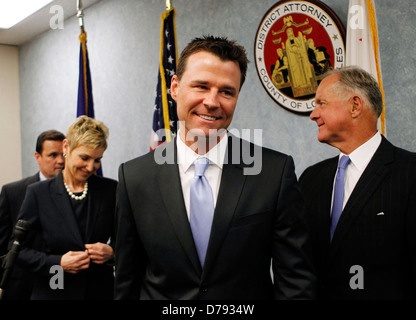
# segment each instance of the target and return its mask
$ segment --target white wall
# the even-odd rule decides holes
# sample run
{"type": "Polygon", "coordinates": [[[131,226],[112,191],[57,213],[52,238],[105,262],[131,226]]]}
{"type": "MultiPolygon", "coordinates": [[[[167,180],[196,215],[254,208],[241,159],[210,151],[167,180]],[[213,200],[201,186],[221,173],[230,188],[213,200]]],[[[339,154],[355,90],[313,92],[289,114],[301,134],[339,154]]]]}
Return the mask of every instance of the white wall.
{"type": "Polygon", "coordinates": [[[21,143],[20,116],[19,87],[18,47],[12,46],[0,45],[0,187],[6,183],[22,178],[21,143]]]}
{"type": "MultiPolygon", "coordinates": [[[[149,147],[159,63],[161,14],[165,11],[165,0],[107,0],[98,2],[85,10],[84,17],[91,71],[95,118],[105,123],[110,129],[109,144],[102,161],[104,176],[117,179],[120,164],[149,151],[149,147]]],[[[249,61],[246,81],[239,96],[238,104],[230,129],[262,129],[263,146],[293,155],[298,176],[311,164],[338,154],[337,149],[317,141],[318,126],[305,115],[298,115],[279,106],[264,89],[256,71],[254,54],[255,36],[260,22],[267,11],[278,0],[193,0],[174,0],[173,5],[176,10],[176,31],[179,53],[191,39],[207,34],[226,36],[237,41],[247,49],[249,61]]],[[[44,130],[55,129],[65,133],[68,127],[76,118],[79,63],[79,25],[75,16],[65,20],[64,29],[51,29],[19,47],[19,62],[23,177],[32,175],[39,169],[32,155],[37,135],[44,130]]],[[[414,26],[416,22],[416,5],[407,0],[376,0],[376,5],[379,41],[386,106],[388,140],[400,148],[416,151],[416,136],[415,87],[416,61],[414,39],[414,26]]],[[[349,0],[323,0],[347,26],[349,0]]]]}

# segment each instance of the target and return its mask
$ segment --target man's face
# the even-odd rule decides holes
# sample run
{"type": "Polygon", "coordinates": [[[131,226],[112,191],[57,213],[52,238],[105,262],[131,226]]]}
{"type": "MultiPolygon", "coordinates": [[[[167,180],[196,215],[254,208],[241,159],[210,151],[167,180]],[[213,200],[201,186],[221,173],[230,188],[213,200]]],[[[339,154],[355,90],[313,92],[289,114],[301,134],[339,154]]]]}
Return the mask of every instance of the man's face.
{"type": "Polygon", "coordinates": [[[323,80],[320,84],[316,92],[315,99],[316,106],[310,115],[310,118],[317,123],[319,129],[318,140],[321,142],[337,147],[348,139],[349,133],[351,129],[351,102],[341,100],[334,91],[332,87],[334,83],[338,80],[339,75],[331,75],[323,80]]]}
{"type": "Polygon", "coordinates": [[[241,72],[238,63],[234,61],[223,61],[213,54],[203,51],[192,54],[188,59],[185,71],[180,82],[175,74],[172,80],[171,89],[172,98],[177,102],[177,111],[180,124],[182,140],[189,145],[193,142],[187,143],[186,138],[190,132],[197,136],[209,137],[210,129],[218,130],[223,129],[227,129],[231,122],[238,98],[241,78],[241,72]]]}
{"type": "Polygon", "coordinates": [[[35,152],[35,157],[38,163],[40,171],[47,179],[55,177],[64,166],[65,162],[63,156],[63,145],[62,141],[45,140],[43,143],[43,147],[42,154],[35,152]]]}

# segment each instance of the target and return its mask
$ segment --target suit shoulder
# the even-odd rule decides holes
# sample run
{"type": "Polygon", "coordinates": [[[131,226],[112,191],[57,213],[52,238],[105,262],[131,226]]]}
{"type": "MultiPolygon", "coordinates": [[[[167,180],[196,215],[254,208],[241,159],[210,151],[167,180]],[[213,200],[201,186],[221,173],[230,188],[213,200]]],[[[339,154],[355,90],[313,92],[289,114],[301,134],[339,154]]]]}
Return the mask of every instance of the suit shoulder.
{"type": "MultiPolygon", "coordinates": [[[[173,152],[173,148],[169,147],[169,150],[166,155],[166,159],[164,156],[167,149],[164,144],[157,148],[142,155],[127,161],[119,166],[125,171],[135,170],[139,170],[142,172],[146,170],[151,170],[152,168],[164,163],[169,163],[174,164],[174,159],[173,152]]],[[[171,145],[173,142],[166,144],[167,145],[171,145]]]]}
{"type": "Polygon", "coordinates": [[[411,151],[407,150],[397,147],[395,147],[396,153],[397,158],[400,159],[411,161],[416,161],[416,153],[411,151]]]}
{"type": "Polygon", "coordinates": [[[284,159],[293,158],[289,155],[284,153],[267,147],[261,146],[250,141],[244,139],[238,138],[234,138],[240,140],[241,147],[241,151],[244,153],[245,152],[250,151],[250,153],[255,155],[256,150],[261,150],[262,152],[263,157],[274,159],[284,159]]]}
{"type": "Polygon", "coordinates": [[[306,168],[304,171],[301,175],[299,180],[303,180],[308,177],[321,175],[323,171],[327,171],[329,166],[335,162],[337,161],[338,157],[334,157],[332,158],[326,159],[316,163],[306,168]]]}
{"type": "Polygon", "coordinates": [[[379,148],[376,152],[381,156],[390,159],[392,164],[396,164],[402,170],[407,170],[416,171],[416,153],[404,149],[396,146],[383,137],[382,143],[379,148]]]}
{"type": "Polygon", "coordinates": [[[50,179],[44,180],[43,181],[39,181],[32,183],[27,186],[27,190],[35,190],[37,193],[38,191],[42,193],[44,192],[48,192],[49,188],[49,187],[53,181],[56,179],[54,178],[50,179]]]}
{"type": "Polygon", "coordinates": [[[155,163],[154,155],[156,149],[145,154],[127,161],[121,164],[125,169],[135,168],[140,167],[142,168],[143,166],[145,167],[150,166],[155,163]]]}
{"type": "Polygon", "coordinates": [[[292,158],[292,156],[288,154],[284,153],[280,151],[275,150],[265,147],[263,147],[263,154],[267,156],[274,157],[272,158],[285,159],[292,158]]]}
{"type": "Polygon", "coordinates": [[[27,177],[19,180],[8,183],[4,185],[3,184],[2,190],[9,192],[13,192],[23,188],[24,189],[29,185],[34,183],[38,181],[36,178],[37,173],[36,175],[27,177]]]}
{"type": "Polygon", "coordinates": [[[406,174],[410,177],[416,178],[416,153],[403,149],[396,147],[395,150],[395,164],[393,164],[397,171],[398,172],[406,172],[406,174]]]}

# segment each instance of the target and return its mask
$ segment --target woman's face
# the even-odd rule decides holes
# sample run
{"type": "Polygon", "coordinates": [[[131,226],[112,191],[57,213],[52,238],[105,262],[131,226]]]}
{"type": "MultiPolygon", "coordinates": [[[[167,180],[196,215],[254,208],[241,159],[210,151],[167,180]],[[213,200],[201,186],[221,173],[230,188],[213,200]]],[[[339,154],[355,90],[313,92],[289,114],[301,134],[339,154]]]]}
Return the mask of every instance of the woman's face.
{"type": "Polygon", "coordinates": [[[64,153],[67,155],[65,165],[65,173],[69,174],[71,178],[79,182],[84,182],[93,174],[98,170],[101,164],[101,160],[103,156],[105,150],[103,147],[93,148],[85,146],[79,146],[69,152],[69,147],[67,142],[65,139],[64,144],[64,153]]]}

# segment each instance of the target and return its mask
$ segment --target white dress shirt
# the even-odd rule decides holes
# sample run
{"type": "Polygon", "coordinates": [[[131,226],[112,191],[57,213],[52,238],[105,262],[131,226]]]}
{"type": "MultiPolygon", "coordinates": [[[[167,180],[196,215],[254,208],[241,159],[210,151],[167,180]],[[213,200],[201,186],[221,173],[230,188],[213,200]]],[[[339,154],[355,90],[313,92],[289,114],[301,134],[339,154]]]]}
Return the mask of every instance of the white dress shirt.
{"type": "Polygon", "coordinates": [[[209,159],[210,163],[204,174],[206,177],[211,187],[213,194],[214,207],[215,209],[220,184],[225,154],[228,142],[227,135],[222,138],[219,143],[203,156],[197,154],[182,141],[179,132],[177,134],[177,158],[184,200],[187,213],[189,220],[190,214],[190,187],[192,179],[194,176],[195,170],[193,164],[194,160],[200,157],[205,157],[209,159]]]}
{"type": "MultiPolygon", "coordinates": [[[[351,160],[345,171],[343,208],[344,208],[357,183],[379,146],[382,140],[381,135],[378,131],[372,138],[363,144],[348,155],[351,160]]],[[[341,153],[340,152],[339,159],[345,154],[341,153]]],[[[334,179],[334,186],[335,184],[335,177],[334,179]]]]}
{"type": "Polygon", "coordinates": [[[43,174],[43,173],[39,171],[39,175],[40,181],[48,180],[43,174]]]}

